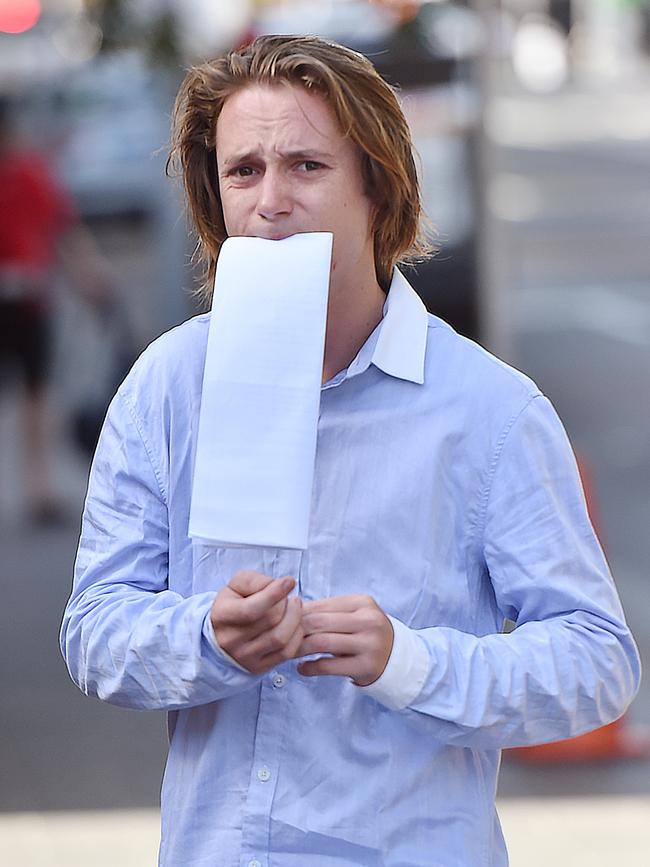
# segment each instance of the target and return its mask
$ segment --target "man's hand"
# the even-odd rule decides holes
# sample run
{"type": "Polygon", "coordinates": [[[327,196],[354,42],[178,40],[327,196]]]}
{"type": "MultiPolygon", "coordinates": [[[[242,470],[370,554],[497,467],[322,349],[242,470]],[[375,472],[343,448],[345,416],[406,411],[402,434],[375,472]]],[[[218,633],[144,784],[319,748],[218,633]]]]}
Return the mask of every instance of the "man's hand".
{"type": "Polygon", "coordinates": [[[212,625],[219,646],[242,666],[252,673],[264,673],[278,664],[296,656],[303,637],[301,601],[299,597],[287,598],[296,583],[292,577],[276,579],[254,571],[242,571],[235,574],[227,586],[216,595],[210,614],[212,625]]]}
{"type": "Polygon", "coordinates": [[[359,686],[366,686],[378,679],[384,671],[392,650],[393,640],[393,628],[388,618],[372,597],[364,595],[347,595],[303,603],[302,625],[305,635],[296,655],[301,656],[316,653],[325,653],[333,656],[301,663],[297,669],[304,676],[333,675],[350,677],[359,686]]]}

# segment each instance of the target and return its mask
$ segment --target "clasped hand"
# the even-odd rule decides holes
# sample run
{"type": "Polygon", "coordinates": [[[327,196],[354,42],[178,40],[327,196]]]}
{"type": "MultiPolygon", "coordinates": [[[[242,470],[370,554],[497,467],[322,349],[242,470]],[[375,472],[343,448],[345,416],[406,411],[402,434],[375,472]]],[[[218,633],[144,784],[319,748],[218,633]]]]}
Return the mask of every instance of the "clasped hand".
{"type": "Polygon", "coordinates": [[[240,571],[216,596],[211,609],[211,621],[219,646],[242,666],[252,673],[261,674],[287,660],[320,653],[328,655],[321,658],[300,663],[297,670],[304,676],[334,675],[350,677],[358,686],[368,685],[380,677],[386,667],[393,645],[393,630],[389,619],[372,597],[360,594],[334,597],[304,602],[298,597],[289,595],[295,586],[295,580],[290,577],[275,579],[255,571],[240,571]]]}

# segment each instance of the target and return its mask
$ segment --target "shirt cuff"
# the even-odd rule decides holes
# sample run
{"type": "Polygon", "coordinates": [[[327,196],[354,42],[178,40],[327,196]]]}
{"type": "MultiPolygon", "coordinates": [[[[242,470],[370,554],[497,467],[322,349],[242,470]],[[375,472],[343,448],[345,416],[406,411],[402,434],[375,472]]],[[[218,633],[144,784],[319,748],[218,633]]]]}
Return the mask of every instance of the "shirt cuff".
{"type": "Polygon", "coordinates": [[[424,684],[429,668],[429,655],[426,645],[416,630],[412,630],[400,621],[388,615],[394,631],[393,647],[386,668],[379,678],[371,684],[357,688],[363,693],[373,698],[391,710],[402,710],[411,704],[420,692],[424,684]]]}
{"type": "Polygon", "coordinates": [[[233,658],[222,649],[218,643],[210,617],[209,611],[204,620],[203,627],[203,634],[209,644],[221,659],[228,662],[239,670],[252,676],[252,672],[243,667],[233,658]]]}

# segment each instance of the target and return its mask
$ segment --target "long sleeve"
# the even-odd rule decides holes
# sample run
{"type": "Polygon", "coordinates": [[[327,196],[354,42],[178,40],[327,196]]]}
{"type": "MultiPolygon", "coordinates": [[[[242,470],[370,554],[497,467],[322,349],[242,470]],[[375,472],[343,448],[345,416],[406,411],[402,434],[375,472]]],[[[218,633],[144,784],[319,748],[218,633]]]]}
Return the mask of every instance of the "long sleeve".
{"type": "Polygon", "coordinates": [[[169,536],[167,499],[162,471],[127,393],[120,391],[111,404],[91,470],[71,598],[66,608],[61,631],[61,648],[72,677],[82,691],[119,705],[135,708],[171,710],[210,702],[254,686],[259,679],[234,666],[217,650],[210,634],[209,612],[215,593],[211,591],[185,597],[168,589],[168,558],[169,536]]]}
{"type": "Polygon", "coordinates": [[[403,712],[416,711],[436,718],[435,734],[448,744],[486,748],[526,745],[574,736],[612,721],[624,712],[637,691],[641,666],[609,570],[589,520],[573,454],[562,425],[547,399],[538,394],[510,421],[497,446],[486,491],[481,531],[482,547],[497,610],[517,624],[510,634],[474,635],[443,626],[416,630],[429,655],[429,670],[421,690],[403,712]]]}

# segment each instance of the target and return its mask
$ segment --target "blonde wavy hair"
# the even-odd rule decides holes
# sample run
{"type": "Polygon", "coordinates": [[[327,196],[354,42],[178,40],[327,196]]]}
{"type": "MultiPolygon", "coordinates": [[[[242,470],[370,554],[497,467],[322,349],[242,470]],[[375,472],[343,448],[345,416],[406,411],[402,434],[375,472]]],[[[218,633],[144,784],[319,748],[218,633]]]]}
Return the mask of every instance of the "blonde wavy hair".
{"type": "Polygon", "coordinates": [[[216,123],[227,97],[251,84],[292,84],[322,95],[334,112],[343,135],[348,137],[359,147],[365,192],[375,206],[374,235],[374,257],[378,283],[387,291],[395,264],[422,261],[434,250],[423,211],[410,131],[394,91],[364,56],[343,46],[313,36],[264,36],[218,59],[195,66],[188,71],[178,93],[173,111],[172,144],[167,163],[167,175],[181,173],[189,212],[198,236],[194,260],[202,265],[202,281],[197,293],[201,302],[209,305],[220,247],[227,236],[219,190],[216,154],[216,123]]]}

